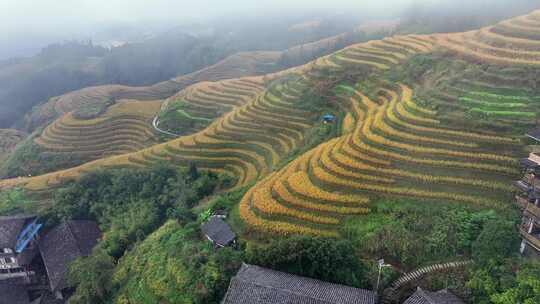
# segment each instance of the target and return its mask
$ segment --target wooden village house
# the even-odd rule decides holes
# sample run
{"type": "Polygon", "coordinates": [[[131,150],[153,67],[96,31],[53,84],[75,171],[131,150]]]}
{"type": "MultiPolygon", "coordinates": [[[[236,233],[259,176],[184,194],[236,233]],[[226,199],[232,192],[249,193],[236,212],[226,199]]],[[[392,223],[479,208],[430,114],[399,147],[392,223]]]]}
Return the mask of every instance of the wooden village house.
{"type": "Polygon", "coordinates": [[[235,243],[236,239],[236,234],[232,230],[230,226],[223,220],[222,216],[211,216],[207,222],[202,225],[201,229],[206,238],[210,241],[217,247],[223,247],[228,246],[235,243]]]}
{"type": "Polygon", "coordinates": [[[101,237],[101,233],[96,223],[91,221],[68,221],[57,226],[46,233],[42,233],[42,225],[38,223],[36,216],[27,215],[0,217],[0,296],[0,304],[64,304],[72,291],[67,285],[66,276],[70,262],[81,256],[86,256],[90,254],[93,248],[101,237]]]}
{"type": "MultiPolygon", "coordinates": [[[[520,164],[523,170],[523,178],[515,182],[518,193],[515,198],[518,205],[522,211],[522,221],[520,227],[520,233],[522,240],[520,250],[521,253],[526,256],[540,258],[540,153],[530,153],[529,157],[520,160],[520,164]]],[[[527,136],[540,143],[540,129],[528,131],[527,136]]]]}

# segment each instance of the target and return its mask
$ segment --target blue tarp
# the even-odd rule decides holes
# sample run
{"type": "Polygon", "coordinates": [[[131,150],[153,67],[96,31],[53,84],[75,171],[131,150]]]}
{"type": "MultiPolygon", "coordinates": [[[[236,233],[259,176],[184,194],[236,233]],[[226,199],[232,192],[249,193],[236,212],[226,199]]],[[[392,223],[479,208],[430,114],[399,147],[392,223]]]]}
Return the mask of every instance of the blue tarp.
{"type": "Polygon", "coordinates": [[[37,221],[33,221],[33,222],[26,226],[23,230],[18,236],[15,250],[17,253],[21,253],[35,236],[36,236],[38,232],[42,226],[42,224],[38,224],[37,221]]]}
{"type": "Polygon", "coordinates": [[[335,116],[331,114],[327,114],[322,117],[324,119],[322,120],[329,121],[333,121],[335,120],[335,116]]]}

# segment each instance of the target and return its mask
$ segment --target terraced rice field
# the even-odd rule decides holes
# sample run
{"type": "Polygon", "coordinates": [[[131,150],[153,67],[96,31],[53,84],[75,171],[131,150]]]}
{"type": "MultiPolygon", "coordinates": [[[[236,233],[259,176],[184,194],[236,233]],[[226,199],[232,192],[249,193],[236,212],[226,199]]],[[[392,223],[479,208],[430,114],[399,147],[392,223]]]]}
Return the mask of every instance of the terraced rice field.
{"type": "Polygon", "coordinates": [[[475,61],[499,65],[514,66],[538,67],[540,63],[540,10],[527,15],[503,21],[494,26],[484,28],[480,30],[463,33],[444,35],[437,35],[438,43],[442,46],[465,58],[475,61]]]}
{"type": "Polygon", "coordinates": [[[463,92],[461,97],[458,99],[460,104],[468,108],[470,113],[483,117],[499,119],[506,119],[510,120],[517,119],[534,120],[537,114],[536,101],[527,96],[516,96],[508,94],[498,94],[485,89],[481,91],[475,91],[463,92]]]}
{"type": "MultiPolygon", "coordinates": [[[[235,186],[243,186],[258,181],[245,195],[240,204],[240,216],[251,230],[281,234],[306,234],[330,236],[338,235],[343,219],[352,215],[368,214],[376,198],[383,196],[416,198],[422,201],[449,201],[481,207],[497,208],[504,204],[503,199],[511,194],[510,181],[517,175],[516,150],[517,142],[513,138],[486,132],[466,130],[458,124],[449,124],[435,108],[428,108],[416,99],[412,88],[399,83],[382,85],[369,99],[358,87],[341,85],[341,89],[350,95],[340,102],[348,111],[343,123],[341,136],[317,146],[277,171],[279,163],[303,144],[305,133],[312,125],[317,113],[307,111],[298,105],[310,79],[316,79],[328,72],[341,73],[352,68],[373,73],[381,73],[405,62],[412,56],[432,52],[436,46],[446,47],[461,55],[470,48],[459,39],[478,41],[479,31],[459,35],[401,36],[354,45],[305,65],[263,77],[257,82],[240,79],[220,82],[205,82],[189,87],[167,102],[172,103],[178,100],[185,104],[186,112],[195,117],[220,117],[202,131],[135,152],[101,159],[78,167],[33,178],[1,181],[0,188],[19,184],[31,189],[42,189],[59,185],[80,175],[103,167],[146,166],[162,161],[182,166],[195,163],[199,168],[234,174],[238,178],[235,186]]],[[[443,105],[444,97],[454,98],[446,105],[500,119],[514,119],[529,111],[535,102],[534,98],[509,91],[490,88],[490,81],[473,83],[452,85],[438,97],[443,105]]],[[[498,79],[506,76],[486,74],[486,79],[494,78],[511,83],[513,79],[498,79]]],[[[513,64],[514,58],[498,55],[504,63],[513,64]]],[[[476,49],[474,54],[500,64],[476,49]]]]}
{"type": "Polygon", "coordinates": [[[358,119],[353,132],[321,145],[297,159],[285,168],[269,176],[252,188],[244,197],[240,206],[240,214],[252,229],[263,231],[269,231],[282,234],[302,233],[331,236],[338,234],[340,221],[346,216],[369,213],[369,202],[376,196],[404,196],[435,200],[453,201],[481,206],[495,207],[502,203],[497,199],[507,196],[511,189],[509,182],[516,171],[515,158],[512,151],[513,140],[495,135],[467,132],[444,125],[437,119],[437,113],[423,108],[412,99],[413,91],[404,85],[396,85],[389,88],[381,88],[378,100],[371,100],[356,90],[350,100],[352,111],[358,119]]]}
{"type": "Polygon", "coordinates": [[[107,85],[90,87],[68,93],[51,99],[37,110],[33,112],[29,120],[28,124],[36,127],[41,125],[64,114],[74,111],[86,106],[103,103],[108,100],[135,99],[136,100],[155,100],[168,98],[184,88],[196,83],[203,81],[215,81],[225,79],[232,79],[247,76],[261,75],[273,71],[281,52],[243,52],[228,57],[214,65],[208,67],[201,70],[150,86],[137,87],[133,87],[121,85],[107,85]]]}
{"type": "Polygon", "coordinates": [[[225,169],[239,177],[238,182],[240,186],[255,180],[271,171],[273,166],[302,143],[304,130],[310,128],[312,113],[295,108],[294,102],[303,89],[301,83],[295,83],[296,87],[292,88],[287,85],[279,85],[256,96],[250,101],[242,105],[237,105],[234,110],[228,113],[204,130],[191,136],[187,136],[167,144],[165,148],[159,146],[150,149],[132,158],[132,162],[144,165],[149,161],[168,160],[185,166],[189,162],[193,162],[200,168],[217,169],[221,170],[225,169]]]}
{"type": "Polygon", "coordinates": [[[481,70],[458,72],[451,77],[443,77],[437,81],[435,87],[426,98],[450,115],[457,115],[464,112],[472,119],[479,119],[494,126],[511,128],[522,127],[530,128],[534,125],[538,112],[539,95],[531,91],[532,87],[529,82],[531,75],[527,75],[527,70],[519,68],[497,68],[485,71],[481,70]]]}
{"type": "Polygon", "coordinates": [[[198,133],[133,153],[116,156],[94,161],[78,167],[29,179],[21,179],[17,181],[3,181],[0,185],[25,184],[30,188],[39,189],[56,185],[99,167],[143,166],[160,161],[174,162],[180,166],[185,166],[189,163],[196,163],[199,167],[222,172],[232,173],[238,177],[238,185],[245,185],[271,172],[273,167],[284,157],[303,144],[303,132],[310,127],[311,113],[295,108],[295,104],[305,87],[304,77],[309,77],[320,69],[329,68],[339,70],[356,66],[369,66],[381,70],[387,69],[390,64],[398,63],[419,52],[427,52],[431,50],[433,38],[425,36],[400,36],[389,39],[351,46],[335,54],[297,68],[263,76],[263,82],[268,83],[275,79],[296,75],[293,80],[273,87],[247,102],[244,98],[232,99],[222,95],[224,90],[234,90],[236,94],[243,93],[241,83],[259,90],[260,84],[237,80],[219,88],[215,83],[202,83],[199,88],[206,88],[206,92],[202,90],[186,90],[185,96],[192,107],[210,106],[219,111],[225,106],[234,108],[205,129],[198,133]],[[365,52],[364,57],[359,57],[361,52],[365,52]],[[210,97],[216,100],[207,102],[210,97]]]}
{"type": "MultiPolygon", "coordinates": [[[[422,36],[411,35],[407,36],[397,36],[390,38],[386,38],[382,40],[374,41],[362,44],[354,45],[332,55],[328,56],[328,60],[336,66],[343,67],[359,65],[369,66],[381,70],[387,70],[392,66],[401,63],[412,55],[431,51],[433,47],[433,42],[431,37],[427,36],[422,36]]],[[[324,64],[326,62],[320,61],[324,64]]]]}
{"type": "Polygon", "coordinates": [[[237,185],[245,185],[269,173],[276,164],[302,144],[305,130],[310,127],[315,114],[298,108],[295,104],[307,85],[301,77],[294,77],[294,80],[278,83],[254,97],[248,102],[242,105],[235,105],[233,110],[229,112],[200,132],[145,149],[138,152],[105,158],[88,163],[78,167],[33,178],[3,181],[1,186],[9,186],[15,183],[24,185],[28,188],[37,190],[59,185],[68,180],[76,178],[82,173],[105,167],[145,166],[161,161],[172,162],[180,166],[186,166],[192,162],[202,169],[231,173],[238,177],[237,185]]]}
{"type": "MultiPolygon", "coordinates": [[[[201,82],[188,87],[165,101],[160,112],[160,119],[168,114],[168,111],[182,111],[183,116],[194,120],[211,121],[219,117],[237,107],[243,105],[253,99],[265,89],[265,82],[262,77],[246,77],[246,78],[218,81],[220,82],[201,82]]],[[[196,127],[190,129],[190,134],[201,129],[196,127]]]]}
{"type": "Polygon", "coordinates": [[[75,118],[72,113],[67,113],[48,126],[35,141],[40,146],[46,151],[58,154],[66,154],[75,155],[84,160],[92,160],[104,157],[137,151],[146,147],[157,143],[157,138],[150,123],[159,110],[162,101],[133,101],[125,100],[119,102],[108,109],[106,113],[95,119],[84,120],[75,118]]]}

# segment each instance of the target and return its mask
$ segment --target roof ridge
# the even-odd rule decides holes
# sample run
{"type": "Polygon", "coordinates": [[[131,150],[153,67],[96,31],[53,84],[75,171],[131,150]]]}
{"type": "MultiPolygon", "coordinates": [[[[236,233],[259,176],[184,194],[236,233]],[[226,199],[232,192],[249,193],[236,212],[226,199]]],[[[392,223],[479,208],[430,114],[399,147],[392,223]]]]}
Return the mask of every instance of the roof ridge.
{"type": "Polygon", "coordinates": [[[299,296],[304,298],[308,298],[322,301],[322,302],[330,304],[336,304],[320,298],[307,296],[304,294],[303,294],[286,289],[274,287],[272,286],[268,286],[256,283],[252,281],[240,279],[238,279],[238,280],[248,284],[262,287],[270,289],[282,291],[287,293],[299,296]]]}
{"type": "MultiPolygon", "coordinates": [[[[358,290],[370,292],[375,293],[371,291],[366,289],[357,288],[341,284],[334,283],[308,277],[305,277],[281,271],[279,271],[255,265],[245,264],[245,269],[242,264],[241,271],[243,267],[245,272],[247,270],[250,268],[257,268],[273,272],[282,273],[293,277],[297,277],[310,280],[316,281],[321,283],[334,285],[353,289],[358,290]]],[[[294,292],[289,289],[278,288],[278,287],[262,285],[250,280],[246,280],[235,276],[235,279],[253,285],[271,289],[283,291],[290,294],[297,295],[302,297],[307,298],[318,300],[330,304],[336,304],[334,303],[319,297],[307,296],[298,292],[294,292]]],[[[375,298],[378,295],[374,294],[375,298]]]]}
{"type": "Polygon", "coordinates": [[[67,226],[69,233],[74,241],[76,247],[79,253],[79,255],[82,255],[82,250],[80,246],[80,243],[77,237],[73,231],[72,222],[72,220],[69,220],[65,222],[66,227],[67,226]]]}
{"type": "Polygon", "coordinates": [[[420,286],[418,286],[418,292],[420,292],[425,299],[430,303],[428,304],[437,304],[420,286]]]}

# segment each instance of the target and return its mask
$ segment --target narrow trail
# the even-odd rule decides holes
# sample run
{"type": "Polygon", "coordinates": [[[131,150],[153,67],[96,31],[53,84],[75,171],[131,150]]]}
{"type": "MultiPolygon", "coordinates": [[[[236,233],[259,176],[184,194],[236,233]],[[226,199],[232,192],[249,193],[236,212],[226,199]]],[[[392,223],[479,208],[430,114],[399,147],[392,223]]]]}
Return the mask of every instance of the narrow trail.
{"type": "Polygon", "coordinates": [[[400,288],[407,284],[418,280],[422,278],[428,274],[454,269],[466,267],[473,262],[469,260],[467,261],[462,261],[442,263],[426,266],[404,274],[400,276],[397,280],[392,283],[390,287],[384,290],[381,300],[381,304],[388,304],[395,303],[395,298],[400,288]]]}
{"type": "Polygon", "coordinates": [[[182,135],[177,134],[164,130],[160,129],[158,126],[159,122],[157,114],[152,121],[152,125],[153,127],[157,132],[171,136],[178,137],[182,135]]]}

